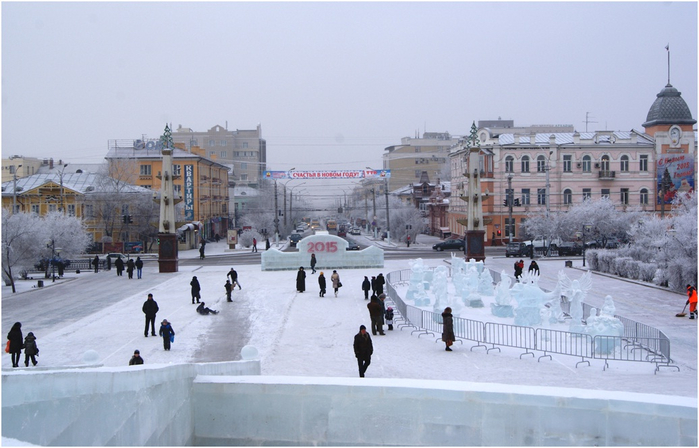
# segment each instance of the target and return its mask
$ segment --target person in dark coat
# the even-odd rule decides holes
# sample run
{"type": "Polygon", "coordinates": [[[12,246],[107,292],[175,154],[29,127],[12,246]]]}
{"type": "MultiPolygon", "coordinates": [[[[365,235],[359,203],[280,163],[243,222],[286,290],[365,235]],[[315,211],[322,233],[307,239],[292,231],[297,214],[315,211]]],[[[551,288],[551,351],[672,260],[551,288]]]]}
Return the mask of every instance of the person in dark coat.
{"type": "Polygon", "coordinates": [[[379,323],[380,327],[378,327],[382,330],[383,330],[383,326],[385,322],[384,317],[386,312],[386,308],[385,301],[386,295],[383,293],[378,296],[378,298],[382,308],[381,318],[379,323]]]}
{"type": "Polygon", "coordinates": [[[191,288],[192,304],[194,304],[196,298],[196,303],[199,303],[201,296],[200,294],[201,288],[196,276],[193,276],[191,283],[190,281],[191,288]]]}
{"type": "Polygon", "coordinates": [[[202,239],[201,241],[201,245],[199,251],[200,255],[200,259],[204,259],[205,257],[205,247],[206,243],[205,240],[202,239]]]}
{"type": "Polygon", "coordinates": [[[370,302],[367,305],[370,314],[371,324],[371,330],[373,335],[377,335],[377,331],[381,335],[385,335],[381,323],[383,319],[383,308],[377,296],[372,294],[370,302]]]}
{"type": "Polygon", "coordinates": [[[233,290],[236,285],[242,290],[242,286],[239,284],[238,279],[238,274],[232,266],[230,270],[227,274],[227,277],[230,277],[230,280],[233,288],[233,290]]]}
{"type": "Polygon", "coordinates": [[[324,296],[326,292],[326,279],[323,272],[321,271],[318,278],[319,287],[320,289],[319,293],[319,297],[324,297],[324,296]]]}
{"type": "Polygon", "coordinates": [[[442,312],[443,326],[442,339],[446,345],[445,351],[453,351],[450,347],[455,339],[453,328],[453,321],[452,310],[450,307],[446,307],[443,313],[442,312]]]}
{"type": "Polygon", "coordinates": [[[519,282],[519,280],[522,275],[522,269],[523,271],[524,264],[523,260],[519,260],[521,261],[516,261],[514,264],[514,275],[517,282],[519,282]]]}
{"type": "Polygon", "coordinates": [[[376,294],[377,296],[381,295],[384,291],[385,279],[382,273],[381,273],[376,277],[377,287],[376,294]]]}
{"type": "Polygon", "coordinates": [[[135,265],[135,266],[137,270],[137,278],[140,279],[142,278],[142,274],[143,262],[140,258],[140,256],[136,258],[135,265]]]}
{"type": "Polygon", "coordinates": [[[133,274],[135,267],[135,265],[134,260],[130,259],[129,258],[126,265],[127,265],[126,271],[127,269],[128,278],[131,279],[133,278],[133,274]]]}
{"type": "Polygon", "coordinates": [[[117,276],[122,276],[122,275],[124,268],[124,263],[123,261],[120,257],[115,260],[115,265],[117,276]]]}
{"type": "Polygon", "coordinates": [[[377,284],[376,277],[374,276],[372,276],[370,283],[371,285],[372,295],[376,295],[377,288],[377,284]]]}
{"type": "Polygon", "coordinates": [[[385,320],[388,326],[388,330],[393,330],[393,326],[394,312],[392,308],[393,307],[388,307],[385,313],[385,320]]]}
{"type": "Polygon", "coordinates": [[[367,332],[365,326],[361,324],[359,332],[355,336],[353,346],[356,359],[357,358],[360,377],[364,377],[367,369],[371,362],[371,356],[373,353],[373,346],[371,338],[367,332]]]}
{"type": "Polygon", "coordinates": [[[10,331],[7,336],[7,338],[10,342],[9,353],[11,354],[13,367],[17,367],[20,359],[21,351],[23,347],[24,340],[23,335],[21,329],[21,322],[16,322],[12,327],[10,331]]]}
{"type": "Polygon", "coordinates": [[[159,331],[159,335],[163,337],[164,350],[169,351],[171,347],[171,343],[174,338],[175,333],[170,323],[165,319],[164,319],[161,324],[159,331]]]}
{"type": "Polygon", "coordinates": [[[129,362],[129,365],[140,365],[144,364],[144,360],[143,359],[140,355],[140,351],[139,350],[135,350],[133,355],[129,362]]]}
{"type": "Polygon", "coordinates": [[[111,270],[111,257],[106,257],[107,270],[111,270]]]}
{"type": "Polygon", "coordinates": [[[34,367],[37,363],[36,356],[38,356],[39,350],[36,343],[36,338],[33,332],[29,332],[24,340],[25,358],[25,366],[28,367],[30,358],[34,367]]]}
{"type": "Polygon", "coordinates": [[[214,314],[218,314],[218,311],[213,310],[207,307],[205,307],[205,303],[206,302],[202,301],[196,310],[199,314],[203,315],[214,314]]]}
{"type": "Polygon", "coordinates": [[[367,276],[364,276],[364,280],[362,284],[362,289],[364,293],[365,299],[366,300],[370,299],[369,298],[369,291],[371,288],[371,284],[367,276]]]}
{"type": "Polygon", "coordinates": [[[316,271],[315,268],[317,262],[315,254],[313,253],[311,256],[310,265],[312,270],[312,274],[315,274],[316,271]]]}
{"type": "Polygon", "coordinates": [[[528,269],[529,273],[533,271],[536,275],[540,275],[540,272],[539,267],[536,261],[534,260],[532,260],[530,265],[528,269]]]}
{"type": "Polygon", "coordinates": [[[269,250],[271,246],[270,243],[269,238],[266,238],[266,250],[269,250]]]}
{"type": "Polygon", "coordinates": [[[306,274],[303,267],[300,267],[297,274],[296,282],[296,286],[297,292],[301,292],[301,293],[305,291],[305,282],[306,274]]]}
{"type": "Polygon", "coordinates": [[[98,273],[99,262],[99,258],[98,255],[95,255],[94,260],[93,258],[92,263],[94,267],[94,272],[97,273],[98,273]]]}
{"type": "Polygon", "coordinates": [[[151,330],[151,335],[156,336],[154,327],[156,315],[159,310],[157,302],[153,299],[153,295],[149,293],[146,300],[143,305],[142,310],[145,315],[145,325],[144,336],[148,338],[148,328],[150,322],[151,330]]]}
{"type": "Polygon", "coordinates": [[[225,284],[224,285],[226,293],[227,301],[228,302],[232,302],[232,286],[231,282],[227,279],[225,284]]]}

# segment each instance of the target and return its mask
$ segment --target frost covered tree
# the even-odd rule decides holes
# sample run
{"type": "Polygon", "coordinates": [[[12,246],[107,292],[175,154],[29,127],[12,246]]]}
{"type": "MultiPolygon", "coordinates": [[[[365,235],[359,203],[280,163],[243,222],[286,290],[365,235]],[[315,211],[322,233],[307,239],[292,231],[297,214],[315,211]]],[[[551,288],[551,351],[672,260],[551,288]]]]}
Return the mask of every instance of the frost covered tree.
{"type": "Polygon", "coordinates": [[[577,234],[581,233],[584,225],[590,225],[590,231],[584,235],[587,240],[599,240],[604,246],[609,238],[616,236],[626,236],[631,226],[644,216],[638,209],[628,208],[624,211],[619,211],[608,197],[595,200],[588,199],[570,208],[567,213],[562,214],[561,219],[559,236],[563,239],[571,239],[577,234]]]}
{"type": "MultiPolygon", "coordinates": [[[[390,232],[391,240],[397,242],[405,242],[408,234],[411,236],[411,240],[414,242],[417,235],[423,231],[424,227],[424,220],[419,210],[411,204],[406,204],[402,202],[396,196],[389,196],[390,232]],[[406,230],[406,226],[412,227],[406,230]]],[[[385,230],[387,221],[386,218],[386,202],[385,197],[377,197],[377,215],[379,227],[385,230]]]]}
{"type": "Polygon", "coordinates": [[[43,216],[32,213],[11,213],[3,208],[2,215],[2,243],[3,277],[6,283],[10,284],[15,293],[14,278],[17,270],[27,269],[31,267],[41,258],[49,258],[53,255],[52,249],[60,248],[62,258],[70,258],[83,252],[90,243],[90,237],[82,220],[72,216],[67,216],[60,212],[52,212],[43,216]]]}

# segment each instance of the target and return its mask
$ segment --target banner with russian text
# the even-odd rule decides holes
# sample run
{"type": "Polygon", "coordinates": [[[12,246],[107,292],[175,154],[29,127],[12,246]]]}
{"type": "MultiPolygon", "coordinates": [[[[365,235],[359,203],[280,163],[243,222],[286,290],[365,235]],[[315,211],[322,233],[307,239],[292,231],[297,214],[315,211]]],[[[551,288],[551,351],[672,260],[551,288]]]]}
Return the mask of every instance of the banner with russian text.
{"type": "Polygon", "coordinates": [[[670,204],[676,195],[681,192],[686,193],[691,192],[695,189],[694,170],[694,158],[687,154],[675,154],[671,155],[667,154],[658,158],[657,163],[657,196],[656,204],[661,204],[663,199],[665,204],[670,204]],[[663,198],[661,181],[666,168],[672,180],[672,184],[663,198]]]}
{"type": "Polygon", "coordinates": [[[351,179],[377,179],[390,178],[390,170],[332,170],[328,171],[318,170],[308,170],[304,171],[298,170],[292,170],[290,171],[264,171],[264,177],[271,180],[288,179],[351,179]]]}

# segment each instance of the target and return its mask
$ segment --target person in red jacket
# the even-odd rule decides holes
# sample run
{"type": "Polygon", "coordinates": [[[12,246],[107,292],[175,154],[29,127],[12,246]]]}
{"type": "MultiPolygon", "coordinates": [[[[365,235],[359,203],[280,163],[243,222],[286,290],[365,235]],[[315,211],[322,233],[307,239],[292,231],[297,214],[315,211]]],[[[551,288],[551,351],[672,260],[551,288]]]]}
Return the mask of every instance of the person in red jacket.
{"type": "Polygon", "coordinates": [[[687,291],[688,299],[686,304],[689,304],[690,308],[690,314],[689,318],[694,320],[697,313],[697,292],[696,288],[688,284],[687,287],[687,291]]]}

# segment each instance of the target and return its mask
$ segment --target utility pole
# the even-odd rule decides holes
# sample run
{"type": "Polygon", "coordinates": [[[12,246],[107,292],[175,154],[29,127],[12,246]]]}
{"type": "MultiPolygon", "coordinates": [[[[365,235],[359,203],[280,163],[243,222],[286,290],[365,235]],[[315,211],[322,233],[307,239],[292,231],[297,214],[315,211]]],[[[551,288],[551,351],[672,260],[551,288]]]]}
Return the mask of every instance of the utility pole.
{"type": "Polygon", "coordinates": [[[386,200],[386,210],[387,230],[386,228],[387,236],[387,243],[390,244],[390,224],[389,205],[388,201],[389,197],[388,188],[387,178],[384,178],[385,202],[386,200]]]}
{"type": "Polygon", "coordinates": [[[287,210],[286,204],[287,200],[286,189],[286,184],[283,186],[284,190],[284,206],[283,221],[284,227],[286,230],[287,222],[287,214],[286,210],[287,210]]]}
{"type": "Polygon", "coordinates": [[[547,163],[545,168],[546,174],[546,195],[545,199],[546,203],[546,217],[548,218],[549,217],[550,209],[550,183],[549,179],[550,163],[550,158],[553,152],[554,151],[549,151],[549,154],[547,159],[547,163]]]}
{"type": "Polygon", "coordinates": [[[512,195],[513,197],[512,184],[512,174],[509,174],[507,178],[508,181],[507,200],[509,212],[509,222],[507,226],[509,238],[509,243],[512,243],[513,238],[513,234],[512,230],[513,226],[512,224],[513,216],[512,218],[513,212],[513,200],[512,195]]]}
{"type": "Polygon", "coordinates": [[[13,208],[12,213],[15,214],[17,210],[16,207],[17,188],[16,184],[17,176],[17,170],[24,165],[21,164],[14,167],[13,180],[13,208]]]}
{"type": "Polygon", "coordinates": [[[275,243],[278,244],[279,240],[279,228],[278,207],[277,186],[277,182],[275,179],[274,190],[275,206],[274,215],[275,237],[275,243]]]}

